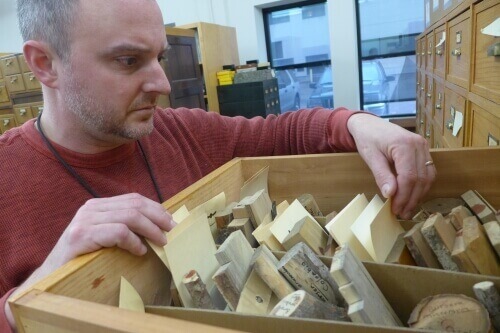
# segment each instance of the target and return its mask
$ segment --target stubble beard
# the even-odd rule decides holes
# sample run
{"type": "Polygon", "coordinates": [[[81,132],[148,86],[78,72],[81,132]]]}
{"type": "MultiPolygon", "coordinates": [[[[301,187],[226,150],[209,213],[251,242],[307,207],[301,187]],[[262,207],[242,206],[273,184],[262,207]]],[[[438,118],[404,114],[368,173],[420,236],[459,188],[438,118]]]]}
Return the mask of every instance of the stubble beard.
{"type": "MultiPolygon", "coordinates": [[[[69,78],[66,91],[64,95],[65,103],[70,112],[74,113],[82,122],[85,128],[86,132],[101,136],[112,136],[128,140],[137,140],[146,135],[150,134],[153,129],[153,123],[152,119],[147,120],[147,124],[143,121],[140,126],[135,126],[127,125],[124,118],[119,118],[120,115],[124,114],[123,110],[117,110],[107,106],[103,103],[100,103],[84,92],[92,91],[88,87],[84,87],[76,77],[70,72],[68,76],[69,78]]],[[[142,104],[139,102],[132,105],[142,104]]]]}

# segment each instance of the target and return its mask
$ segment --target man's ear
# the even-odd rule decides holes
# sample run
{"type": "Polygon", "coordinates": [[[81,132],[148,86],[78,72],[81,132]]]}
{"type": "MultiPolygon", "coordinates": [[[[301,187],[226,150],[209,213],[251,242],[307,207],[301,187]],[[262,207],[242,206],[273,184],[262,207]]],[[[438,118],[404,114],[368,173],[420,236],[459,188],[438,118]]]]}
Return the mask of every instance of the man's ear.
{"type": "Polygon", "coordinates": [[[27,64],[39,81],[48,87],[55,88],[57,84],[58,73],[54,61],[58,58],[47,44],[39,41],[30,40],[26,42],[23,47],[23,51],[27,64]]]}

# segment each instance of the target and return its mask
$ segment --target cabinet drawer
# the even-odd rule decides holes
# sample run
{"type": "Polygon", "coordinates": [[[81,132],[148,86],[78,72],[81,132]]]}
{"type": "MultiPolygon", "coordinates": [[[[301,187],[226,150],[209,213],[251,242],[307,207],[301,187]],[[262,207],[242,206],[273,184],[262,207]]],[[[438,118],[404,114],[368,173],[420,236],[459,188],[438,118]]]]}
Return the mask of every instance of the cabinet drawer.
{"type": "Polygon", "coordinates": [[[500,37],[496,37],[483,33],[481,30],[485,28],[500,17],[500,3],[496,0],[491,1],[483,1],[474,7],[475,23],[475,39],[473,55],[474,57],[474,64],[471,90],[476,93],[481,94],[485,97],[495,102],[500,104],[500,37]]]}
{"type": "Polygon", "coordinates": [[[419,65],[421,69],[423,69],[425,68],[426,58],[426,49],[425,45],[426,43],[426,39],[427,38],[423,37],[418,41],[419,45],[419,51],[418,55],[420,59],[420,63],[419,65]]]}
{"type": "Polygon", "coordinates": [[[442,140],[442,136],[437,133],[437,129],[435,125],[433,128],[433,144],[432,148],[445,148],[445,147],[442,140]]]}
{"type": "Polygon", "coordinates": [[[17,57],[14,55],[6,57],[0,59],[0,67],[2,71],[4,76],[12,75],[16,74],[20,74],[21,72],[20,66],[17,57]]]}
{"type": "Polygon", "coordinates": [[[444,115],[444,137],[449,147],[464,147],[464,142],[465,123],[466,115],[466,98],[447,88],[445,88],[444,115]]]}
{"type": "Polygon", "coordinates": [[[427,113],[426,115],[425,120],[425,128],[424,137],[427,141],[430,148],[431,147],[433,146],[433,130],[432,117],[429,117],[427,113]]]}
{"type": "Polygon", "coordinates": [[[28,72],[23,74],[26,90],[34,90],[41,89],[41,84],[32,72],[28,72]]]}
{"type": "Polygon", "coordinates": [[[445,74],[446,64],[446,34],[445,25],[442,25],[435,30],[434,37],[435,48],[434,49],[435,56],[434,61],[434,73],[439,76],[444,78],[445,74]]]}
{"type": "Polygon", "coordinates": [[[435,133],[439,133],[439,135],[443,135],[444,113],[443,111],[444,107],[444,85],[440,83],[436,82],[435,81],[434,100],[434,110],[433,117],[434,121],[438,128],[436,129],[435,133]]]}
{"type": "Polygon", "coordinates": [[[43,110],[44,106],[43,107],[43,103],[39,103],[31,106],[32,115],[36,118],[43,110]]]}
{"type": "Polygon", "coordinates": [[[425,137],[425,131],[426,119],[426,115],[423,108],[420,108],[419,112],[417,113],[419,114],[417,126],[417,130],[416,132],[422,136],[425,137]]]}
{"type": "Polygon", "coordinates": [[[0,103],[2,103],[9,102],[10,100],[9,95],[7,91],[5,82],[2,80],[0,80],[0,103]]]}
{"type": "Polygon", "coordinates": [[[471,132],[471,145],[476,147],[487,146],[496,146],[500,145],[500,112],[489,112],[472,103],[471,104],[470,108],[471,112],[472,129],[471,132]]]}
{"type": "Polygon", "coordinates": [[[7,90],[11,93],[17,92],[21,92],[26,90],[23,79],[22,74],[17,74],[15,75],[7,76],[5,80],[6,80],[7,90]]]}
{"type": "Polygon", "coordinates": [[[13,114],[8,114],[10,115],[0,115],[0,133],[3,133],[10,129],[15,127],[17,126],[15,118],[13,114]]]}
{"type": "Polygon", "coordinates": [[[420,71],[417,74],[418,79],[417,83],[417,98],[424,104],[425,104],[425,100],[424,95],[425,97],[425,91],[426,77],[424,73],[420,71]]]}
{"type": "Polygon", "coordinates": [[[448,61],[447,79],[451,82],[456,84],[464,88],[468,89],[469,75],[471,35],[470,30],[470,10],[468,10],[450,22],[449,21],[447,38],[449,39],[449,44],[450,48],[447,53],[448,61]]]}
{"type": "Polygon", "coordinates": [[[14,112],[17,124],[22,124],[33,117],[31,106],[27,105],[29,106],[15,106],[14,108],[14,112]]]}
{"type": "Polygon", "coordinates": [[[433,86],[434,88],[433,81],[433,77],[429,76],[426,76],[426,87],[424,96],[425,100],[425,107],[428,113],[428,114],[432,116],[433,102],[433,92],[434,94],[433,86]]]}
{"type": "Polygon", "coordinates": [[[25,57],[23,54],[19,54],[21,55],[18,55],[18,61],[20,66],[21,72],[25,73],[27,72],[31,72],[31,70],[28,66],[26,62],[25,57]]]}
{"type": "Polygon", "coordinates": [[[432,32],[426,35],[426,53],[425,51],[426,57],[426,70],[432,72],[433,68],[434,60],[433,54],[434,56],[434,33],[432,32]]]}

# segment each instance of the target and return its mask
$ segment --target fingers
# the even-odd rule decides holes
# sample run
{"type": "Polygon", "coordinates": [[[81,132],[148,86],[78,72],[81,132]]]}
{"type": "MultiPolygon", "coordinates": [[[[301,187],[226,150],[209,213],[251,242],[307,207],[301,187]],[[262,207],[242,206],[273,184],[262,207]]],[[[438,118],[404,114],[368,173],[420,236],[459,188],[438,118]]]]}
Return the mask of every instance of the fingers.
{"type": "Polygon", "coordinates": [[[370,162],[368,164],[375,178],[377,184],[383,196],[386,198],[392,197],[396,193],[397,187],[396,178],[392,172],[389,162],[384,155],[377,152],[373,153],[369,153],[366,157],[370,162]]]}
{"type": "Polygon", "coordinates": [[[417,206],[419,202],[429,189],[436,176],[436,171],[433,165],[425,166],[426,162],[431,160],[427,142],[422,138],[418,136],[409,136],[405,145],[402,145],[394,150],[395,169],[397,176],[397,192],[393,199],[393,212],[406,219],[410,219],[414,210],[417,206]]]}

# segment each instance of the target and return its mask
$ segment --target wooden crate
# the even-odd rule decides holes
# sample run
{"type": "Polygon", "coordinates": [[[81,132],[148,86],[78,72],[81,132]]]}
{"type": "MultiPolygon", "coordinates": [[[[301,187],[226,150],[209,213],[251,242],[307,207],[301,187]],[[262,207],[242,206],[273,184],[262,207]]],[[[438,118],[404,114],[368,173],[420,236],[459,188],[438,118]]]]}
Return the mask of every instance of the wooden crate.
{"type": "MultiPolygon", "coordinates": [[[[215,311],[173,308],[158,309],[146,314],[137,313],[117,308],[120,277],[124,276],[131,282],[148,305],[166,305],[169,301],[169,272],[151,250],[145,257],[136,257],[116,248],[103,250],[76,258],[40,282],[11,302],[20,332],[168,332],[172,331],[207,332],[230,332],[229,329],[250,332],[267,332],[286,331],[290,333],[309,332],[407,332],[414,331],[404,328],[398,329],[314,320],[287,319],[265,316],[256,316],[215,311]]],[[[323,211],[340,210],[358,193],[364,193],[369,197],[379,192],[368,168],[357,154],[343,154],[250,158],[236,159],[226,164],[164,203],[171,212],[184,205],[191,209],[224,190],[229,202],[237,200],[242,183],[263,167],[269,166],[269,191],[272,198],[278,202],[285,199],[292,200],[302,193],[312,193],[323,211]]],[[[482,276],[406,266],[369,263],[364,264],[402,321],[406,322],[413,307],[424,297],[439,293],[461,293],[473,297],[472,285],[486,278],[482,276]]],[[[500,148],[464,148],[456,150],[441,150],[431,152],[438,172],[438,177],[427,198],[456,197],[470,189],[478,190],[495,207],[500,207],[500,148]]],[[[500,277],[487,277],[493,281],[500,289],[500,277]]]]}

